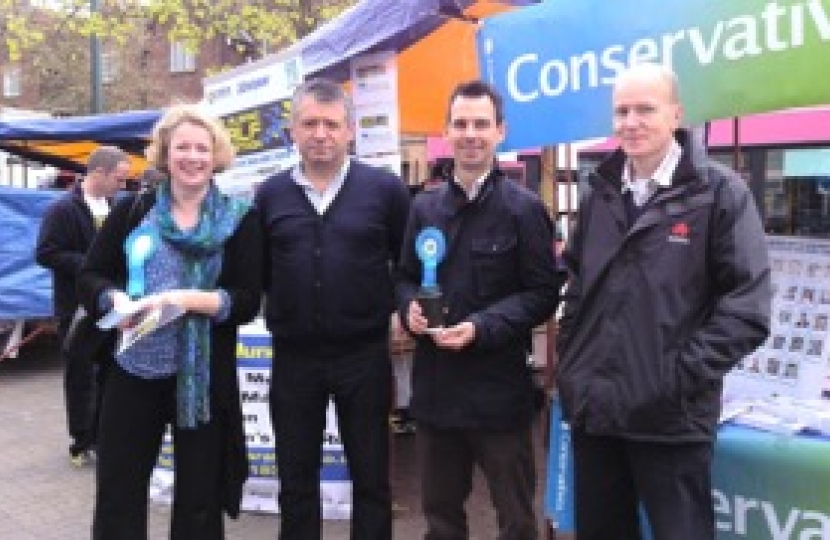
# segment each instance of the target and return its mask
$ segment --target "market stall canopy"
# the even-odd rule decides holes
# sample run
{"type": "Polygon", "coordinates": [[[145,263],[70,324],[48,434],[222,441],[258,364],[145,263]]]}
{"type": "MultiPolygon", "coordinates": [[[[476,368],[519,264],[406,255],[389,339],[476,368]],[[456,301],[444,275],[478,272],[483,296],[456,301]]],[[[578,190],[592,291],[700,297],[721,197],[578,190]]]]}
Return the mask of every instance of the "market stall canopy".
{"type": "Polygon", "coordinates": [[[349,62],[353,57],[366,53],[392,50],[400,53],[398,64],[401,131],[410,134],[439,134],[443,131],[446,101],[453,87],[460,81],[477,78],[479,74],[475,37],[479,19],[517,7],[538,3],[538,0],[396,0],[364,0],[293,45],[289,50],[301,53],[304,72],[312,76],[324,76],[340,81],[349,80],[349,62]]]}
{"type": "Polygon", "coordinates": [[[147,110],[88,116],[61,118],[35,118],[0,120],[0,149],[25,158],[63,169],[85,173],[87,159],[93,150],[103,144],[118,146],[130,154],[132,176],[138,176],[147,166],[143,151],[147,144],[154,125],[161,115],[161,111],[147,110]]]}

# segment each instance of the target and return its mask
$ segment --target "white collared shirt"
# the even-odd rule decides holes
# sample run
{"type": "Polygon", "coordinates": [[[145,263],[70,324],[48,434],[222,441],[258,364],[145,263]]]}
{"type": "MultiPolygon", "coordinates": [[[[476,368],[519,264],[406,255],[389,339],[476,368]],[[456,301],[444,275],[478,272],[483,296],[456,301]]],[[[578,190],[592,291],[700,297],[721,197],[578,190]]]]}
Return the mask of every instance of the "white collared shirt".
{"type": "Polygon", "coordinates": [[[631,191],[634,203],[639,207],[646,203],[659,187],[670,187],[672,183],[672,179],[682,154],[682,149],[676,140],[672,140],[672,143],[663,159],[655,171],[651,178],[633,178],[633,173],[630,160],[627,160],[623,169],[622,180],[622,192],[631,191]]]}
{"type": "Polygon", "coordinates": [[[351,159],[347,157],[339,172],[327,186],[323,192],[319,192],[304,174],[301,164],[295,165],[292,170],[292,178],[296,184],[303,188],[303,190],[308,199],[319,215],[323,215],[329,207],[343,186],[350,166],[351,159]]]}
{"type": "Polygon", "coordinates": [[[109,203],[105,197],[93,197],[84,193],[84,200],[92,215],[96,229],[99,229],[105,219],[110,211],[110,207],[109,203]]]}
{"type": "Polygon", "coordinates": [[[458,177],[454,175],[453,178],[454,182],[462,188],[466,192],[469,201],[473,201],[477,196],[481,190],[483,185],[485,181],[491,173],[493,169],[490,169],[481,176],[474,180],[471,185],[468,192],[465,185],[458,177]]]}

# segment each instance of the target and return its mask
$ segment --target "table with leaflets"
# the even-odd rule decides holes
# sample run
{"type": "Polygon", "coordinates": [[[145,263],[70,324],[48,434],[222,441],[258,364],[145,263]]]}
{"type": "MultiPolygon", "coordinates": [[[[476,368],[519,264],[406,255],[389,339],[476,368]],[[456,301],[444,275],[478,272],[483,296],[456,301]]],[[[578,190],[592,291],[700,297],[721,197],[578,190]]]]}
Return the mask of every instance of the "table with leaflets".
{"type": "MultiPolygon", "coordinates": [[[[771,264],[772,305],[769,337],[760,347],[742,359],[724,379],[724,411],[715,448],[713,467],[713,501],[719,540],[747,539],[752,540],[830,540],[830,331],[830,240],[769,235],[766,240],[771,264]]],[[[562,420],[558,403],[553,402],[545,513],[560,534],[574,533],[572,490],[572,460],[569,428],[562,420]]]]}

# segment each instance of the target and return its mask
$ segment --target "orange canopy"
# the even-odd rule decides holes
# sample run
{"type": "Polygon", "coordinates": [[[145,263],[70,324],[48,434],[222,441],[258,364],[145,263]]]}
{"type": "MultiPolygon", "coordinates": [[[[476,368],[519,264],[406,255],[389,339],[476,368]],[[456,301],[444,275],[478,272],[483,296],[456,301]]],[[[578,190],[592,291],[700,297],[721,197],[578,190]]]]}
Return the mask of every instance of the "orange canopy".
{"type": "Polygon", "coordinates": [[[476,20],[512,9],[509,5],[491,0],[479,0],[464,12],[470,20],[451,19],[436,30],[398,55],[398,88],[401,132],[412,135],[441,135],[444,130],[447,100],[454,87],[460,82],[480,77],[476,49],[476,20]]]}

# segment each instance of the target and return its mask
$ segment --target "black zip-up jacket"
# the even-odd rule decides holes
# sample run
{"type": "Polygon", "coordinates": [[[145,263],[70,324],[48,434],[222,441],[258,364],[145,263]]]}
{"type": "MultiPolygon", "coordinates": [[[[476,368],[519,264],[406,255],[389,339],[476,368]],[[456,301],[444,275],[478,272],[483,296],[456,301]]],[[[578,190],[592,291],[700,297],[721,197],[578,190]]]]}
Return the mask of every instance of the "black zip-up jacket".
{"type": "Polygon", "coordinates": [[[57,199],[47,210],[40,228],[36,248],[36,260],[38,264],[50,270],[53,277],[53,303],[56,316],[63,318],[71,317],[78,305],[75,291],[77,278],[86,253],[91,245],[96,232],[93,216],[85,201],[80,185],[76,185],[57,199]]]}
{"type": "Polygon", "coordinates": [[[418,337],[414,355],[413,388],[410,411],[419,421],[443,428],[516,429],[530,422],[533,415],[533,389],[530,369],[527,364],[529,343],[533,328],[551,316],[558,302],[558,281],[553,251],[553,227],[545,208],[534,194],[495,171],[489,176],[474,201],[468,201],[467,194],[450,179],[434,189],[420,193],[413,202],[402,251],[397,291],[401,318],[406,325],[409,302],[417,295],[422,277],[422,266],[415,252],[415,238],[424,227],[435,226],[444,233],[447,243],[447,256],[438,266],[438,283],[443,293],[447,327],[465,321],[473,321],[476,331],[474,343],[459,351],[439,350],[429,336],[418,337]]]}
{"type": "Polygon", "coordinates": [[[626,156],[618,150],[590,177],[590,189],[580,204],[576,226],[564,254],[571,280],[563,297],[565,303],[559,333],[558,387],[564,411],[574,427],[590,433],[642,440],[674,442],[712,440],[720,410],[723,376],[744,356],[761,344],[768,334],[771,298],[770,272],[765,236],[753,197],[745,182],[733,172],[704,158],[692,161],[688,132],[681,130],[676,135],[684,151],[669,188],[660,188],[629,229],[620,184],[626,156]]]}

